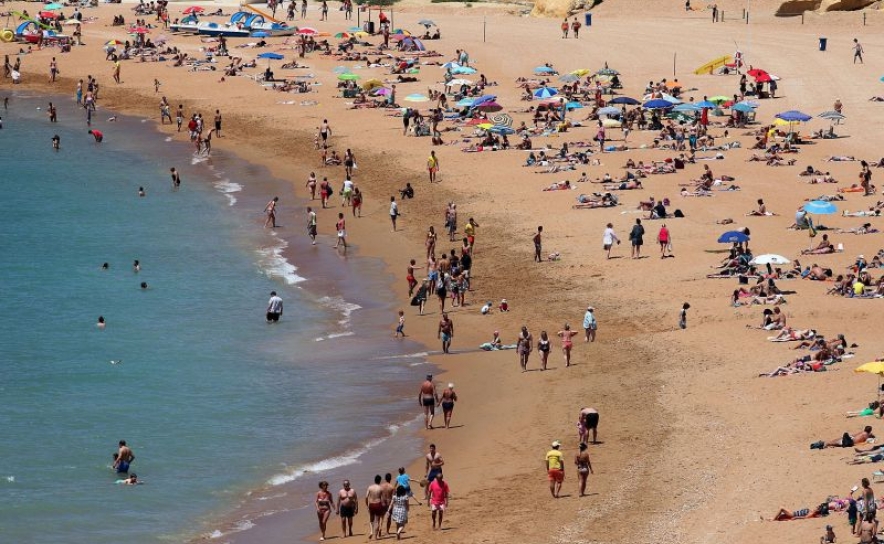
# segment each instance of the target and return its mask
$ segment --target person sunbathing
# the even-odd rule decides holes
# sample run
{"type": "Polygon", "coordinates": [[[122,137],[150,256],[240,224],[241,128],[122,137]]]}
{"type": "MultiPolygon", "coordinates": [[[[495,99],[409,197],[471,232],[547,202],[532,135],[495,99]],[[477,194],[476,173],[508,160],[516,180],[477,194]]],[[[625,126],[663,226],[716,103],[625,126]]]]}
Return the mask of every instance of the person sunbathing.
{"type": "Polygon", "coordinates": [[[543,191],[548,191],[569,190],[577,188],[572,186],[569,180],[564,180],[566,181],[561,181],[554,183],[547,187],[543,188],[543,191]]]}
{"type": "Polygon", "coordinates": [[[812,510],[805,508],[794,510],[789,510],[781,507],[777,513],[770,521],[784,521],[815,518],[823,516],[823,507],[826,507],[827,511],[827,505],[823,504],[812,510]]]}
{"type": "Polygon", "coordinates": [[[812,329],[795,329],[788,327],[786,327],[777,335],[773,337],[768,337],[768,341],[775,342],[785,342],[806,340],[814,338],[816,334],[816,330],[812,329]]]}
{"type": "Polygon", "coordinates": [[[866,425],[863,430],[852,435],[846,431],[840,438],[827,441],[821,440],[811,444],[811,449],[822,449],[840,447],[852,447],[857,444],[861,444],[865,443],[871,438],[875,438],[872,427],[866,425]]]}
{"type": "Polygon", "coordinates": [[[858,184],[851,184],[851,186],[847,187],[838,188],[837,191],[839,193],[864,193],[866,192],[865,188],[858,184]]]}
{"type": "Polygon", "coordinates": [[[867,211],[863,210],[854,212],[850,212],[846,210],[842,212],[842,216],[847,217],[878,217],[881,213],[881,209],[876,206],[867,211]]]}
{"type": "Polygon", "coordinates": [[[752,210],[745,215],[749,216],[774,216],[778,214],[768,211],[764,203],[763,199],[758,199],[757,204],[758,202],[758,206],[756,209],[752,210]]]}
{"type": "Polygon", "coordinates": [[[825,159],[826,162],[853,162],[859,160],[852,156],[831,156],[825,159]]]}
{"type": "Polygon", "coordinates": [[[880,231],[879,229],[872,227],[871,223],[865,223],[861,226],[848,229],[838,229],[837,232],[840,233],[846,233],[859,235],[879,233],[880,231]]]}
{"type": "Polygon", "coordinates": [[[837,252],[835,248],[830,242],[829,244],[819,247],[811,249],[802,250],[801,253],[803,255],[812,255],[829,254],[837,252]]]}
{"type": "Polygon", "coordinates": [[[607,184],[603,186],[606,191],[619,190],[637,190],[644,189],[640,180],[633,180],[631,181],[624,181],[617,184],[607,184]]]}
{"type": "MultiPolygon", "coordinates": [[[[881,403],[877,400],[870,403],[867,407],[861,410],[849,411],[846,413],[846,417],[850,418],[857,417],[863,417],[874,416],[881,411],[881,403]]],[[[884,448],[884,444],[873,445],[869,450],[862,450],[855,448],[855,453],[866,453],[884,448]]],[[[879,415],[876,417],[880,417],[880,413],[879,415]]]]}
{"type": "Polygon", "coordinates": [[[801,273],[802,278],[814,281],[827,281],[832,277],[833,273],[831,269],[821,267],[817,265],[813,265],[801,273]]]}
{"type": "Polygon", "coordinates": [[[812,184],[830,183],[835,184],[839,182],[827,171],[825,174],[818,177],[814,177],[808,180],[807,183],[812,184]]]}
{"type": "Polygon", "coordinates": [[[799,359],[799,360],[794,361],[785,366],[781,366],[768,373],[762,373],[757,377],[774,377],[809,372],[823,372],[827,370],[824,364],[820,362],[812,363],[799,359]]]}

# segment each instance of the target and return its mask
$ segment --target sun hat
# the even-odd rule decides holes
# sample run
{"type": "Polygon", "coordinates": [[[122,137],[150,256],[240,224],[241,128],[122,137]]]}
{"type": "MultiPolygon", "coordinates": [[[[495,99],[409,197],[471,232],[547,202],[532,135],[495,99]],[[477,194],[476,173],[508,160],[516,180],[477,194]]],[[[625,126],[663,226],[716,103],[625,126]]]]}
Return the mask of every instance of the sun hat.
{"type": "Polygon", "coordinates": [[[455,387],[453,383],[449,383],[448,386],[448,388],[453,389],[455,387]]]}
{"type": "Polygon", "coordinates": [[[556,440],[557,441],[553,441],[551,445],[553,448],[557,448],[561,446],[561,445],[560,441],[556,440]]]}

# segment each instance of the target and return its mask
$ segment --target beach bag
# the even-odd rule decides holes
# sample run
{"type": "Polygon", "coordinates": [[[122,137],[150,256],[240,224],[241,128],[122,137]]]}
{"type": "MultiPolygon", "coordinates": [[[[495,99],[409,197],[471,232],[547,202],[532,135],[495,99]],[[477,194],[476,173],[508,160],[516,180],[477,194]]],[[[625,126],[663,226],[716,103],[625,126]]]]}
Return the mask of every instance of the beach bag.
{"type": "Polygon", "coordinates": [[[852,447],[854,446],[854,442],[851,436],[848,432],[845,432],[842,437],[841,444],[842,447],[852,447]]]}
{"type": "Polygon", "coordinates": [[[685,216],[683,212],[679,209],[676,209],[673,214],[674,217],[679,218],[684,218],[685,216]]]}

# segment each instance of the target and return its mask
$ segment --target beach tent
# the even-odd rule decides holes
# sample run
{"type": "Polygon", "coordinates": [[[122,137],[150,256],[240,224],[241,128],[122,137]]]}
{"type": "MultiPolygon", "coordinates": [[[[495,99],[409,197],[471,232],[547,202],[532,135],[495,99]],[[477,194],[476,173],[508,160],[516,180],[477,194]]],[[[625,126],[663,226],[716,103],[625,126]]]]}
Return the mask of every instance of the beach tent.
{"type": "Polygon", "coordinates": [[[829,215],[837,213],[837,206],[830,202],[817,200],[815,201],[811,201],[803,205],[803,209],[808,213],[819,215],[829,215]]]}

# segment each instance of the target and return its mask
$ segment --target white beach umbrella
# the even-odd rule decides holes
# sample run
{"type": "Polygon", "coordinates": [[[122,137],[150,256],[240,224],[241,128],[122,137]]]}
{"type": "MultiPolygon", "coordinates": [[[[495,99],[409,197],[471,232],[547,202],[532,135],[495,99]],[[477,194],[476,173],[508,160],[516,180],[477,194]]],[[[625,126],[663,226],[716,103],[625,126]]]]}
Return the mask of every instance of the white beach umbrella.
{"type": "Polygon", "coordinates": [[[784,265],[788,264],[792,261],[787,258],[780,255],[772,254],[764,254],[756,257],[750,261],[750,264],[755,265],[765,265],[769,264],[774,265],[784,265]]]}

